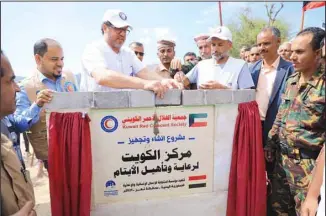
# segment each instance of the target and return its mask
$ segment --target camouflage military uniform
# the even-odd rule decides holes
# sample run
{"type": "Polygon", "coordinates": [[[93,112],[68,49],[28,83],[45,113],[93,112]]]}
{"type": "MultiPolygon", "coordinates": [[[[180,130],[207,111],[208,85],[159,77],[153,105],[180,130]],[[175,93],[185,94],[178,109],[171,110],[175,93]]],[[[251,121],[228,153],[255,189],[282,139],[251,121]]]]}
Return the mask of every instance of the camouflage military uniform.
{"type": "Polygon", "coordinates": [[[306,84],[299,85],[300,75],[298,72],[289,77],[286,86],[285,92],[282,96],[282,101],[274,124],[269,134],[268,140],[265,149],[274,151],[276,156],[276,164],[273,172],[272,187],[272,194],[271,196],[274,215],[290,216],[296,215],[295,211],[300,213],[301,202],[304,201],[311,178],[311,173],[315,165],[315,161],[325,141],[326,119],[324,114],[325,110],[325,73],[319,69],[306,84]]]}

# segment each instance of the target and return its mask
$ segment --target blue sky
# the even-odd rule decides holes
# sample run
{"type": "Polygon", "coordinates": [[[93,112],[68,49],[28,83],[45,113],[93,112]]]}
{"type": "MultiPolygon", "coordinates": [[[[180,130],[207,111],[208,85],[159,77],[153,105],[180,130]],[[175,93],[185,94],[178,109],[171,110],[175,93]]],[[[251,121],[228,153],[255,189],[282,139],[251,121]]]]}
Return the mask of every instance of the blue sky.
{"type": "MultiPolygon", "coordinates": [[[[126,45],[133,41],[142,41],[145,45],[145,57],[143,61],[147,64],[158,63],[156,52],[156,41],[161,38],[176,39],[176,56],[182,58],[183,54],[189,51],[197,52],[193,37],[200,33],[209,32],[211,28],[219,25],[219,17],[216,2],[1,2],[1,48],[9,58],[17,76],[27,76],[35,66],[33,55],[33,44],[39,39],[46,37],[56,39],[62,44],[65,55],[65,68],[69,68],[75,73],[81,73],[81,56],[86,44],[101,37],[100,29],[102,16],[107,9],[120,9],[126,13],[129,21],[133,27],[133,31],[128,35],[126,45]]],[[[241,8],[248,6],[252,9],[252,16],[266,18],[264,2],[222,2],[223,20],[224,25],[235,19],[241,8]]],[[[293,35],[300,29],[302,2],[285,2],[284,7],[278,17],[289,23],[291,27],[290,31],[293,35]]],[[[305,26],[321,26],[325,19],[325,7],[307,11],[305,15],[305,26]]]]}

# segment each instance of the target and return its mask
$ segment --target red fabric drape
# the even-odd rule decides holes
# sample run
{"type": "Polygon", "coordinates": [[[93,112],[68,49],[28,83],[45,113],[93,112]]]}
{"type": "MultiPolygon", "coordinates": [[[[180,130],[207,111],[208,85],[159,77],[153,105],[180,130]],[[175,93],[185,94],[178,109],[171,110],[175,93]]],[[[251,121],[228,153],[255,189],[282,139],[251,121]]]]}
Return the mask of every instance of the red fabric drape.
{"type": "Polygon", "coordinates": [[[88,115],[82,116],[82,113],[57,113],[53,112],[50,116],[49,123],[49,177],[50,189],[51,207],[52,215],[57,216],[90,216],[91,194],[92,165],[91,148],[90,128],[89,124],[90,120],[88,115]]]}
{"type": "Polygon", "coordinates": [[[227,216],[262,216],[266,215],[266,202],[267,196],[264,154],[262,140],[262,129],[260,117],[256,101],[239,104],[234,136],[232,157],[229,180],[227,211],[227,216]]]}

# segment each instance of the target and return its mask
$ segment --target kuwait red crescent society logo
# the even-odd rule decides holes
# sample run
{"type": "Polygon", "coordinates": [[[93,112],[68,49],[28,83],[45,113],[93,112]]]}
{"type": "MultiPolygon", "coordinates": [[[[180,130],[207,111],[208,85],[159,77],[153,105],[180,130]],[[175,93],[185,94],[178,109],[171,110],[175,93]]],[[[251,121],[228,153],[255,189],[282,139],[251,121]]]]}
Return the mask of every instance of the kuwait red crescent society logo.
{"type": "Polygon", "coordinates": [[[74,83],[70,82],[65,82],[64,87],[65,91],[68,92],[73,92],[77,91],[77,89],[74,83]]]}
{"type": "Polygon", "coordinates": [[[110,116],[105,116],[101,121],[101,126],[102,130],[108,133],[114,132],[118,127],[118,120],[113,116],[108,115],[110,116]]]}

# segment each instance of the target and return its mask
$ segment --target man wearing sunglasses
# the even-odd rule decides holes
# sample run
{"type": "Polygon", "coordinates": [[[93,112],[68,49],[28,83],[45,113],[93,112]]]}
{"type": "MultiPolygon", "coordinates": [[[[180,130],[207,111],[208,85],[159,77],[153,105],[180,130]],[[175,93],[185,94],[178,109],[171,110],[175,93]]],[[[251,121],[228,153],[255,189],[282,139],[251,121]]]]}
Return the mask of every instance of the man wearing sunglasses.
{"type": "Polygon", "coordinates": [[[103,39],[94,42],[88,45],[87,46],[82,56],[82,63],[84,71],[81,76],[81,91],[116,91],[122,89],[141,89],[153,91],[158,97],[163,98],[164,94],[168,89],[175,88],[184,88],[172,79],[165,79],[155,73],[151,73],[130,49],[122,47],[126,39],[126,37],[132,28],[127,21],[127,15],[120,10],[107,10],[103,17],[101,29],[103,35],[103,39]]]}
{"type": "Polygon", "coordinates": [[[129,46],[129,48],[133,51],[134,51],[135,54],[140,61],[143,61],[144,53],[145,55],[144,51],[144,47],[142,43],[138,42],[132,42],[129,46]]]}

